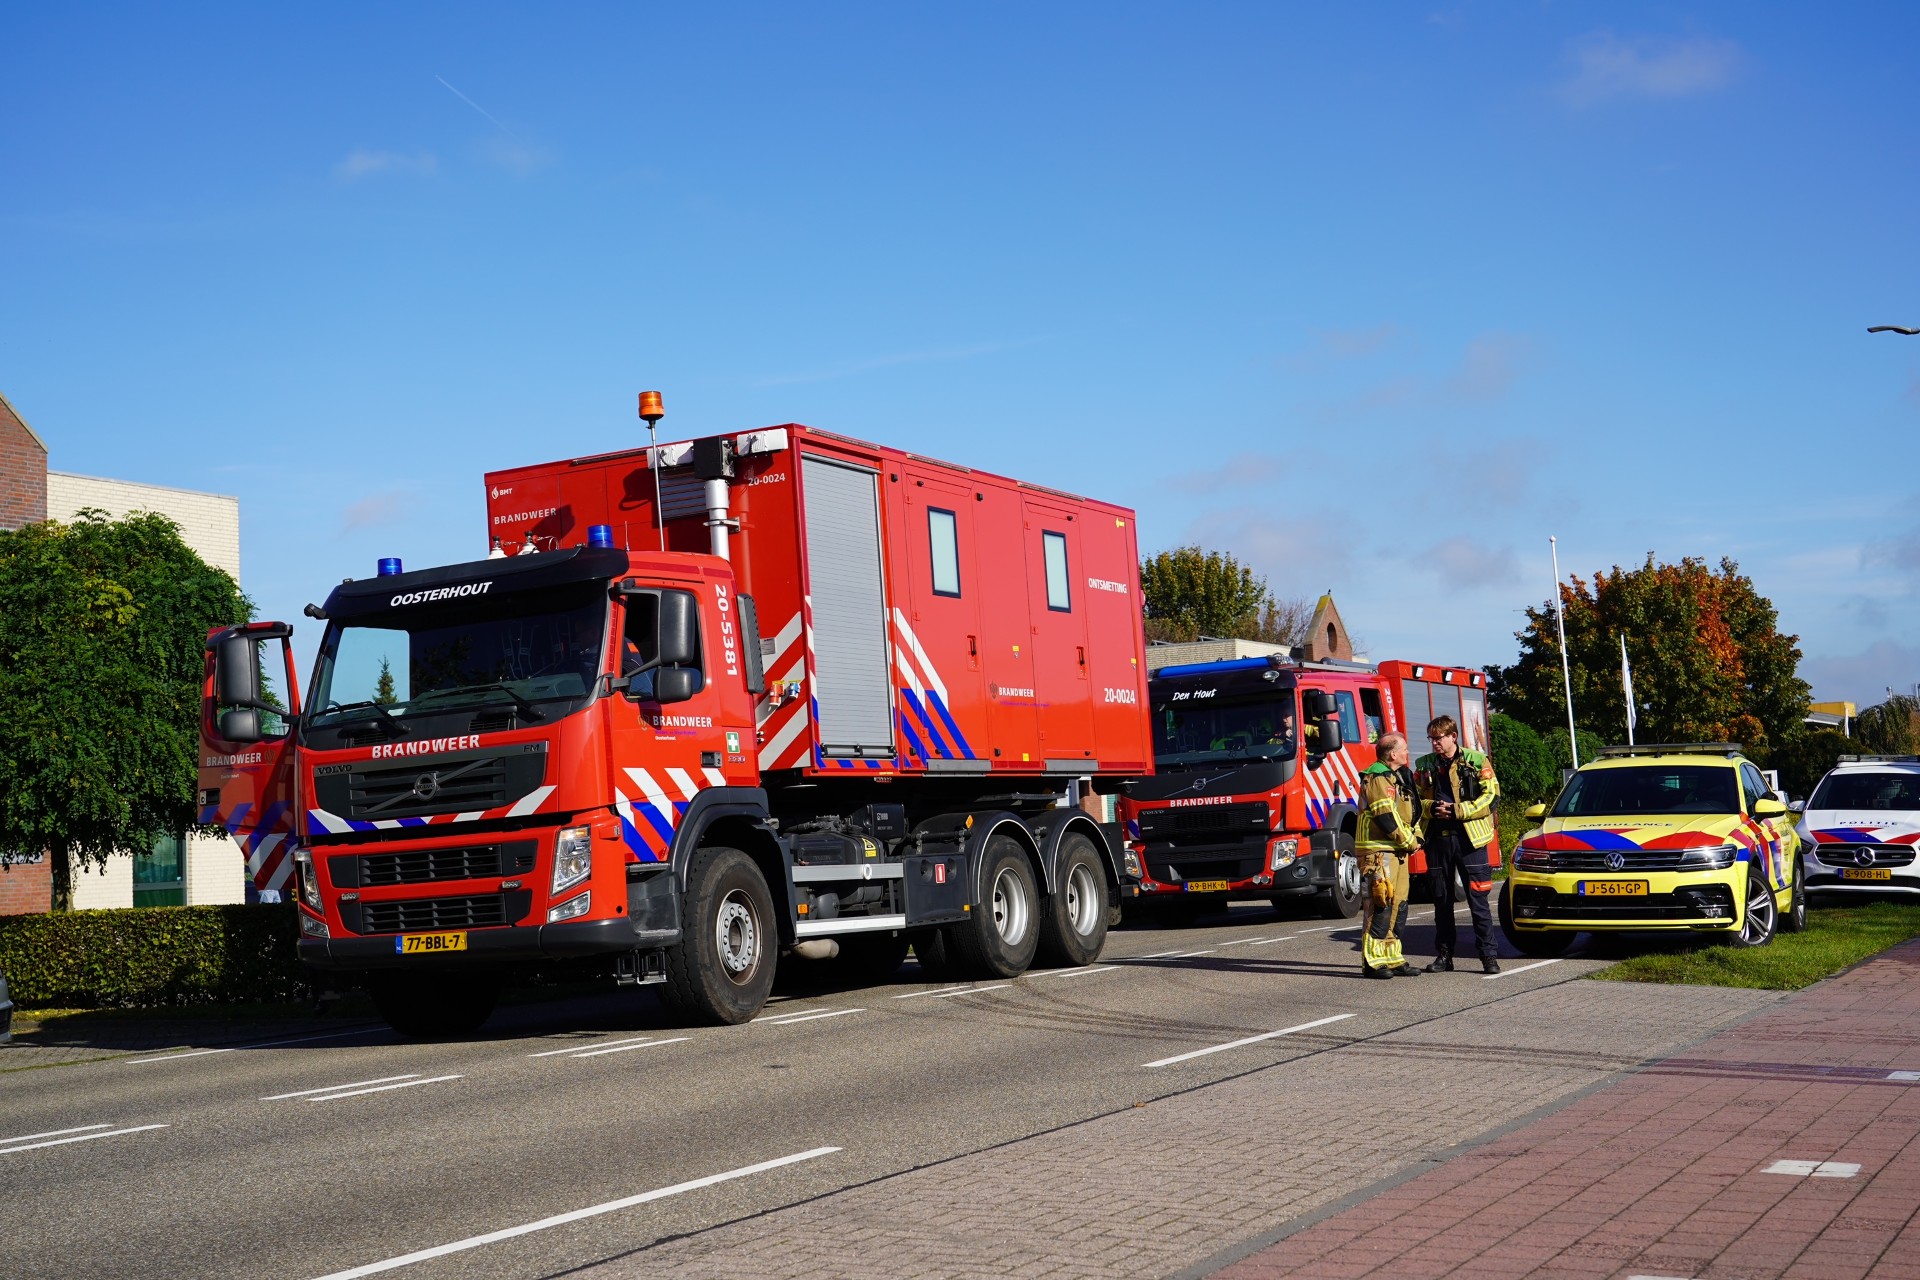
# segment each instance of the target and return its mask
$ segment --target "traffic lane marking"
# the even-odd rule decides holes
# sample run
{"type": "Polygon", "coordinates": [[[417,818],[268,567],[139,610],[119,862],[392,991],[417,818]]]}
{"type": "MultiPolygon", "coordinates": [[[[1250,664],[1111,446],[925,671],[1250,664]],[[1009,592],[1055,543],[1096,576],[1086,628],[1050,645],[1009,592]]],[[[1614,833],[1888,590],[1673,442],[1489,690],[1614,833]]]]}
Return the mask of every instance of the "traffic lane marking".
{"type": "Polygon", "coordinates": [[[78,1126],[60,1130],[42,1132],[0,1139],[0,1146],[40,1139],[109,1128],[110,1124],[102,1123],[78,1126]]]}
{"type": "Polygon", "coordinates": [[[1104,965],[1101,966],[1082,967],[1034,972],[1030,971],[1023,976],[1030,978],[1063,977],[1074,977],[1116,971],[1123,967],[1119,965],[1104,965]]]}
{"type": "Polygon", "coordinates": [[[590,1049],[572,1054],[576,1058],[585,1058],[625,1052],[683,1042],[692,1039],[684,1036],[657,1040],[645,1040],[638,1042],[624,1042],[606,1047],[590,1049]]]}
{"type": "Polygon", "coordinates": [[[1556,958],[1544,960],[1510,969],[1504,969],[1498,973],[1483,975],[1482,980],[1493,980],[1532,970],[1549,965],[1561,962],[1566,957],[1556,957],[1556,958]]]}
{"type": "Polygon", "coordinates": [[[274,1095],[264,1096],[259,1100],[267,1101],[282,1100],[361,1086],[411,1080],[418,1078],[418,1072],[313,1088],[274,1095]]]}
{"type": "Polygon", "coordinates": [[[374,1087],[353,1089],[347,1092],[326,1093],[322,1096],[310,1096],[306,1100],[312,1102],[326,1102],[394,1090],[415,1087],[465,1078],[458,1074],[409,1080],[402,1083],[385,1084],[374,1087]]]}
{"type": "Polygon", "coordinates": [[[1222,1044],[1164,1058],[1144,1064],[1144,1068],[1155,1068],[1170,1065],[1293,1034],[1352,1018],[1357,1015],[1347,1013],[1319,1019],[1287,1028],[1243,1038],[1222,1044]]]}
{"type": "Polygon", "coordinates": [[[564,1048],[537,1052],[526,1055],[530,1058],[541,1058],[555,1056],[582,1056],[630,1046],[645,1047],[659,1043],[673,1043],[683,1041],[691,1037],[677,1037],[670,1040],[660,1040],[651,1034],[621,1040],[575,1043],[564,1048]]]}
{"type": "Polygon", "coordinates": [[[247,1044],[164,1054],[145,1058],[125,1060],[125,1065],[135,1065],[235,1052],[245,1049],[252,1049],[338,1038],[382,1031],[381,1027],[370,1026],[347,1031],[283,1039],[247,1044]]]}
{"type": "Polygon", "coordinates": [[[897,1000],[954,992],[962,990],[971,989],[971,984],[957,984],[951,986],[906,993],[890,997],[897,1000]]]}
{"type": "Polygon", "coordinates": [[[765,1023],[778,1026],[791,1025],[796,1023],[843,1016],[865,1012],[864,1008],[852,1008],[848,1009],[834,1009],[773,1015],[769,1017],[765,1016],[753,1020],[754,1023],[765,1023]]]}
{"type": "Polygon", "coordinates": [[[51,1147],[171,1127],[166,1124],[151,1124],[101,1132],[85,1133],[78,1136],[64,1137],[21,1145],[0,1147],[0,1155],[8,1155],[51,1147]]]}
{"type": "Polygon", "coordinates": [[[517,1237],[810,1160],[839,1152],[840,1147],[820,1147],[736,1169],[695,1179],[582,1209],[556,1215],[543,1219],[322,1276],[317,1280],[352,1280],[517,1237]]]}

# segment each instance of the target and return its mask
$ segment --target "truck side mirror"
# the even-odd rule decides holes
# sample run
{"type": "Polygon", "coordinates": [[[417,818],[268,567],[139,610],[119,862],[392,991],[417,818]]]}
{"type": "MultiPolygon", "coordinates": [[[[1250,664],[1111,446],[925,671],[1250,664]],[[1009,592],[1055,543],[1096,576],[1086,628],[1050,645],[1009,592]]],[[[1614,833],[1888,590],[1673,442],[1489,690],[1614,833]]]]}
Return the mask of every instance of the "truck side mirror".
{"type": "Polygon", "coordinates": [[[252,638],[238,636],[219,641],[215,647],[215,689],[217,702],[222,705],[248,707],[260,702],[259,695],[256,646],[252,638]]]}
{"type": "Polygon", "coordinates": [[[238,743],[259,743],[263,738],[259,711],[251,707],[234,707],[222,713],[219,723],[219,736],[228,741],[238,743]]]}
{"type": "Polygon", "coordinates": [[[1335,696],[1324,690],[1309,689],[1302,692],[1302,707],[1305,720],[1314,730],[1306,737],[1309,753],[1323,755],[1338,751],[1345,745],[1335,696]]]}
{"type": "Polygon", "coordinates": [[[662,667],[653,672],[653,701],[662,704],[685,702],[693,697],[700,689],[702,680],[701,671],[690,667],[662,667]]]}
{"type": "Polygon", "coordinates": [[[659,598],[658,633],[659,640],[658,659],[661,665],[668,668],[695,664],[699,661],[696,603],[692,594],[679,591],[661,591],[659,598]]]}

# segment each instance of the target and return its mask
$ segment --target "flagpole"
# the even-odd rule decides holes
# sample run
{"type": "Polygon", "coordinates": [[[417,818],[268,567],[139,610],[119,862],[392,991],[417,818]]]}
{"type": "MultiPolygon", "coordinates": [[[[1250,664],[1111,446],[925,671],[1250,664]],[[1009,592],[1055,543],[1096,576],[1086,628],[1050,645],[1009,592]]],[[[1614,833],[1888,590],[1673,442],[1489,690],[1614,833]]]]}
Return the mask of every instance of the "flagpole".
{"type": "Polygon", "coordinates": [[[1634,746],[1637,717],[1632,686],[1629,661],[1623,632],[1619,636],[1622,658],[1623,692],[1629,746],[1634,746]]]}
{"type": "Polygon", "coordinates": [[[1563,678],[1566,701],[1570,751],[1573,767],[1578,770],[1580,763],[1571,692],[1570,667],[1566,643],[1564,624],[1564,611],[1561,600],[1561,586],[1557,557],[1557,538],[1550,535],[1554,580],[1553,602],[1555,607],[1563,669],[1563,678]]]}

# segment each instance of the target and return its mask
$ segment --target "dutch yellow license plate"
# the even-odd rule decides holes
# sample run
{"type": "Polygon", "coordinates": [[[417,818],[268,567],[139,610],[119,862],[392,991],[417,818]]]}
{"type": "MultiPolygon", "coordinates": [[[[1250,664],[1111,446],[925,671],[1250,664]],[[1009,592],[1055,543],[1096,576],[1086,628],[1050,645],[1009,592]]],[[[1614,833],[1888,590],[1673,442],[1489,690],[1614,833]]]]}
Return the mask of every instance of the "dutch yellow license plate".
{"type": "Polygon", "coordinates": [[[1583,896],[1647,896],[1649,892],[1648,882],[1644,880],[1610,880],[1608,881],[1584,881],[1580,883],[1579,894],[1583,896]]]}
{"type": "Polygon", "coordinates": [[[402,955],[434,954],[467,950],[468,934],[464,931],[456,932],[428,933],[402,935],[396,938],[396,953],[402,955]]]}
{"type": "Polygon", "coordinates": [[[1890,868],[1868,868],[1864,869],[1844,868],[1839,871],[1842,878],[1848,880],[1871,881],[1890,881],[1892,877],[1890,868]]]}
{"type": "Polygon", "coordinates": [[[1229,888],[1230,882],[1226,880],[1201,880],[1186,882],[1186,892],[1193,893],[1218,892],[1226,892],[1229,888]]]}

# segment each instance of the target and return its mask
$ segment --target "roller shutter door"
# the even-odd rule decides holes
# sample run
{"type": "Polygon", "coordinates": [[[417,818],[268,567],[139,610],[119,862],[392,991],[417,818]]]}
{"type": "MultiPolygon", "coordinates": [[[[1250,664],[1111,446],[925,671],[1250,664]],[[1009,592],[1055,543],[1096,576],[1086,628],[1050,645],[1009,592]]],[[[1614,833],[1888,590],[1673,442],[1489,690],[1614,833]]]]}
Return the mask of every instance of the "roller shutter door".
{"type": "Polygon", "coordinates": [[[803,455],[802,464],[808,581],[812,615],[818,741],[831,756],[892,757],[892,698],[876,475],[871,471],[803,455]]]}

